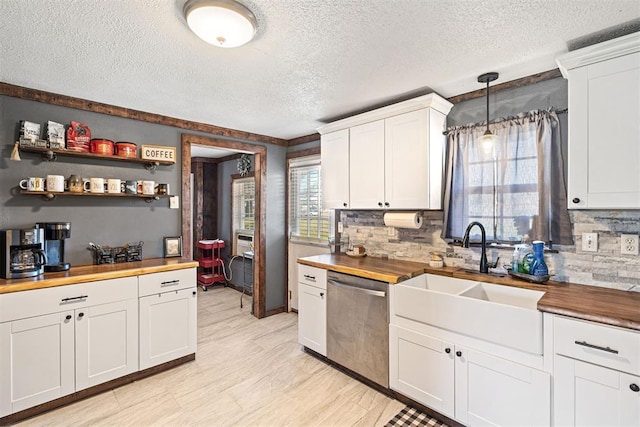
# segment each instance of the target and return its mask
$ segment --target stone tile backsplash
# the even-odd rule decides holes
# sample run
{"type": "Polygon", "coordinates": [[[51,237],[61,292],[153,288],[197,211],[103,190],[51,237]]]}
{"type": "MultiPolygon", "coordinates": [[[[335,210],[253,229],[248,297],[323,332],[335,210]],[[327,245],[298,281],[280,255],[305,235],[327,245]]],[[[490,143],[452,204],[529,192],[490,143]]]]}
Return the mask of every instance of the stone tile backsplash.
{"type": "MultiPolygon", "coordinates": [[[[559,253],[546,253],[545,258],[554,280],[558,281],[628,290],[640,290],[640,256],[628,255],[620,255],[620,234],[640,234],[640,211],[570,211],[575,245],[569,246],[553,245],[559,253]],[[585,252],[581,250],[581,235],[586,232],[598,233],[598,252],[585,252]]],[[[386,227],[383,221],[384,211],[341,211],[340,219],[343,225],[344,231],[352,244],[363,244],[370,256],[424,262],[428,262],[433,252],[438,252],[443,256],[446,266],[477,269],[479,265],[480,248],[465,248],[450,245],[440,238],[443,222],[443,211],[422,211],[423,226],[417,230],[386,227]]],[[[511,263],[513,250],[487,248],[487,257],[490,264],[499,256],[498,271],[504,271],[503,266],[511,263]]]]}

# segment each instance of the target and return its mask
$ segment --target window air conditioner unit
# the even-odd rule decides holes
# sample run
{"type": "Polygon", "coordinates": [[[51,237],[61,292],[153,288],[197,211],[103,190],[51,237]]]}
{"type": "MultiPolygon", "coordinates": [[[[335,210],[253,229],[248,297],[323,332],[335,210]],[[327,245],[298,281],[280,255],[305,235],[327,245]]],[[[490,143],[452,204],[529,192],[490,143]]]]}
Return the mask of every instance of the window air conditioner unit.
{"type": "Polygon", "coordinates": [[[253,234],[244,233],[240,232],[236,232],[234,246],[234,251],[233,256],[242,256],[243,252],[253,251],[253,234]]]}

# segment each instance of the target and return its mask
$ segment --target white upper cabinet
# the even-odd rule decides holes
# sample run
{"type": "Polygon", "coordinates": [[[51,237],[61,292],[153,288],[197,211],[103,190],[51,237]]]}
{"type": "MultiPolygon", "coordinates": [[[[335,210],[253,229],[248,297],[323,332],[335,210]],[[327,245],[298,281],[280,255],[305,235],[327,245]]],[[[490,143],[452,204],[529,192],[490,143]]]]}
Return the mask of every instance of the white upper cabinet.
{"type": "Polygon", "coordinates": [[[360,209],[441,209],[445,138],[443,134],[446,124],[446,117],[453,104],[435,94],[430,94],[335,122],[318,129],[321,134],[321,145],[323,176],[323,200],[326,207],[360,209]]]}
{"type": "Polygon", "coordinates": [[[322,194],[323,200],[323,207],[333,209],[344,209],[349,208],[349,129],[344,129],[330,133],[321,135],[322,194]]]}
{"type": "Polygon", "coordinates": [[[640,208],[640,108],[640,33],[635,33],[623,37],[567,53],[556,59],[564,77],[568,79],[569,94],[568,207],[578,209],[619,209],[640,208]]]}

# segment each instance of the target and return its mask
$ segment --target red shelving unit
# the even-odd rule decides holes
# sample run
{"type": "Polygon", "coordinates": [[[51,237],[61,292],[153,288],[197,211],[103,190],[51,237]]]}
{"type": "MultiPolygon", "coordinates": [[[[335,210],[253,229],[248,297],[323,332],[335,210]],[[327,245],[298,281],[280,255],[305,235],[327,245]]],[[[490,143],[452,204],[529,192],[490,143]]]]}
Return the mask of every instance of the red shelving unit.
{"type": "Polygon", "coordinates": [[[223,240],[201,240],[196,243],[196,246],[199,250],[199,255],[197,259],[199,263],[197,278],[199,284],[205,292],[208,287],[219,283],[226,284],[226,280],[223,272],[224,266],[224,262],[221,258],[220,250],[226,246],[223,240]]]}

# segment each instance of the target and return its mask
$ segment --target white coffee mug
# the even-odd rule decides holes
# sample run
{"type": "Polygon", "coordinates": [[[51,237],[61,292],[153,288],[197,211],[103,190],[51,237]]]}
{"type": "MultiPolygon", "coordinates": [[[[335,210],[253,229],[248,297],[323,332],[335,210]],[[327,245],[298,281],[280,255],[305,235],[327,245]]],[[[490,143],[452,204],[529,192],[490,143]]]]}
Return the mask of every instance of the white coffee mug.
{"type": "Polygon", "coordinates": [[[142,184],[142,194],[147,195],[153,195],[155,192],[155,182],[153,181],[143,181],[142,184]]]}
{"type": "Polygon", "coordinates": [[[46,187],[47,191],[52,192],[64,192],[64,187],[65,185],[64,180],[64,176],[58,175],[48,175],[46,181],[46,187]]]}
{"type": "Polygon", "coordinates": [[[84,184],[85,191],[88,191],[92,193],[104,193],[104,178],[90,178],[89,181],[85,181],[84,184]]]}
{"type": "Polygon", "coordinates": [[[33,191],[44,191],[45,180],[40,177],[30,177],[20,181],[19,185],[22,190],[33,191]]]}
{"type": "Polygon", "coordinates": [[[119,179],[108,179],[107,182],[107,189],[108,193],[112,194],[115,193],[120,193],[121,191],[121,180],[119,179]]]}

